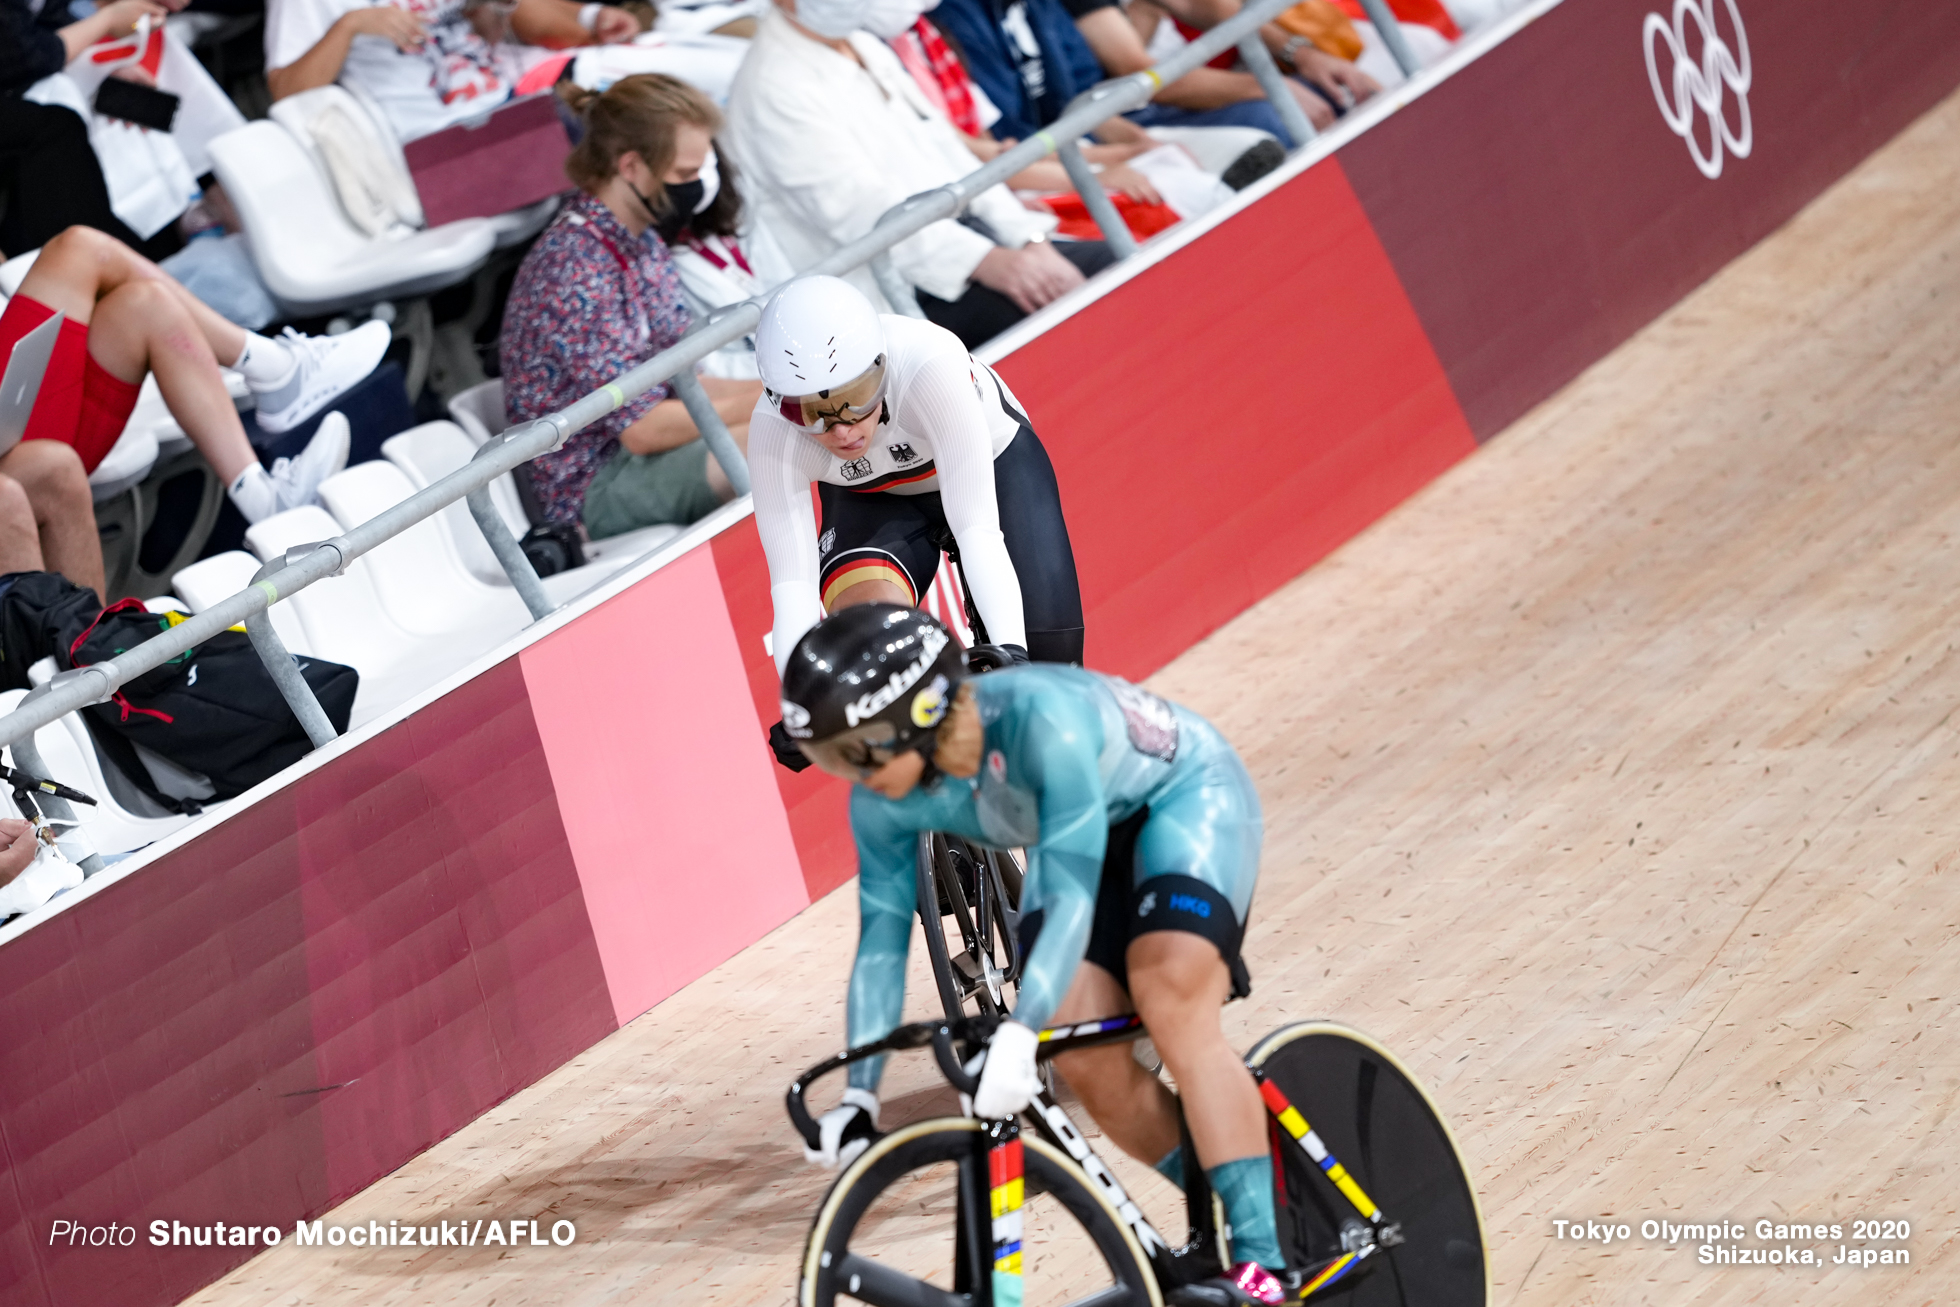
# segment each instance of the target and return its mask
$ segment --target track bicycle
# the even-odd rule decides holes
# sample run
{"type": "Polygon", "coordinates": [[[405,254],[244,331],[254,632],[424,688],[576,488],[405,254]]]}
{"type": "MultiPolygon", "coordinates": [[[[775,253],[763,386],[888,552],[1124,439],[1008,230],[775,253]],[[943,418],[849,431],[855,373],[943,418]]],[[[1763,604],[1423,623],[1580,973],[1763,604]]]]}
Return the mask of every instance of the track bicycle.
{"type": "MultiPolygon", "coordinates": [[[[1143,1214],[1053,1095],[1043,1090],[1016,1121],[933,1117],[877,1137],[835,1180],[811,1225],[799,1278],[798,1307],[830,1307],[842,1298],[888,1307],[1218,1307],[1235,1299],[1213,1280],[1233,1264],[1228,1228],[1184,1131],[1184,1191],[1190,1236],[1174,1248],[1143,1214]]],[[[1445,1122],[1422,1086],[1391,1054],[1361,1032],[1327,1021],[1287,1024],[1256,1044],[1246,1057],[1266,1107],[1275,1167],[1278,1227],[1295,1300],[1377,1307],[1483,1307],[1490,1295],[1481,1217],[1466,1166],[1445,1122]]],[[[786,1102],[793,1124],[814,1149],[820,1136],[805,1097],[814,1082],[865,1057],[930,1047],[946,1079],[969,1097],[979,1084],[964,1068],[999,1023],[991,1017],[911,1024],[814,1066],[790,1086],[786,1102]]],[[[1043,1029],[1040,1057],[1145,1035],[1140,1018],[1130,1015],[1043,1029]]]]}

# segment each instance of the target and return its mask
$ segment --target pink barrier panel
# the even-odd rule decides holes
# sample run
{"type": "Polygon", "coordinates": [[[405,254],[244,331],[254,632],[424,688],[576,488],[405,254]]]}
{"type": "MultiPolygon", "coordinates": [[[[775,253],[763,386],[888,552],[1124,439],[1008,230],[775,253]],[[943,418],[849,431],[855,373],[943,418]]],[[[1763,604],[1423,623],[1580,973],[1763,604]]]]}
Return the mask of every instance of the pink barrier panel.
{"type": "Polygon", "coordinates": [[[712,551],[699,548],[580,620],[576,627],[532,646],[519,655],[617,1019],[621,1025],[805,907],[809,901],[788,823],[777,798],[769,754],[757,747],[752,706],[712,551]]]}
{"type": "MultiPolygon", "coordinates": [[[[759,741],[780,715],[777,678],[773,660],[763,647],[763,635],[772,629],[766,565],[752,517],[715,536],[712,546],[756,715],[748,737],[759,741]]],[[[771,761],[770,765],[800,858],[807,893],[813,901],[855,875],[855,855],[846,818],[848,786],[813,769],[792,773],[771,761]]]]}

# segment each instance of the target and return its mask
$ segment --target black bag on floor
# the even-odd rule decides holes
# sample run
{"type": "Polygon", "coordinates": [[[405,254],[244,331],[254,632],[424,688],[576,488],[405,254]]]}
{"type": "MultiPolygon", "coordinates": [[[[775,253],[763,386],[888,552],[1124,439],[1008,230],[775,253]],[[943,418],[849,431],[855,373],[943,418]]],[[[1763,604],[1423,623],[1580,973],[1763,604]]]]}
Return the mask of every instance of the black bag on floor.
{"type": "MultiPolygon", "coordinates": [[[[111,701],[84,709],[82,715],[101,751],[134,786],[171,811],[196,811],[196,799],[167,793],[136,747],[141,746],[181,771],[208,779],[212,799],[232,798],[307,754],[312,746],[241,628],[233,628],[123,685],[111,701]]],[[[63,670],[109,660],[186,619],[179,613],[149,613],[138,599],[125,599],[104,609],[91,592],[49,572],[0,575],[0,688],[26,688],[28,665],[51,654],[63,670]]],[[[337,731],[346,731],[359,679],[354,668],[300,656],[295,661],[337,731]]]]}

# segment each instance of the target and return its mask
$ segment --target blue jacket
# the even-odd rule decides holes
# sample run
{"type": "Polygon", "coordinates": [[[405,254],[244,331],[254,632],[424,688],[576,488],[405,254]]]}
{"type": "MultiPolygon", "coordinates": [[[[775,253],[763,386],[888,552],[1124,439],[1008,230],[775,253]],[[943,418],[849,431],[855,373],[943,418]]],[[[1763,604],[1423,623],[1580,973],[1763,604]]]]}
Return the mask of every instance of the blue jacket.
{"type": "Polygon", "coordinates": [[[1011,0],[943,0],[929,17],[961,47],[970,75],[1002,111],[1003,117],[991,129],[995,137],[1024,140],[1056,119],[1076,95],[1104,79],[1104,72],[1060,0],[1024,0],[1028,25],[1038,46],[1045,84],[1038,97],[1031,95],[1024,80],[1013,39],[1002,23],[1011,0]]]}

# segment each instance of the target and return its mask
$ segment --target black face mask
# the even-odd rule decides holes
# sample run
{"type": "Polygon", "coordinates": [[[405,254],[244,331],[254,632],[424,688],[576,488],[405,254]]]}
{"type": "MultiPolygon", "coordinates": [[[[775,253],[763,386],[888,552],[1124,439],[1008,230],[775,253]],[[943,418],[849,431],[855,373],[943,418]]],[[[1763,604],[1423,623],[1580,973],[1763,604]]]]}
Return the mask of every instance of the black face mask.
{"type": "Polygon", "coordinates": [[[664,190],[671,210],[658,221],[656,228],[664,243],[671,245],[680,234],[690,226],[697,207],[701,204],[705,191],[705,182],[699,177],[689,182],[666,184],[664,190]]]}

